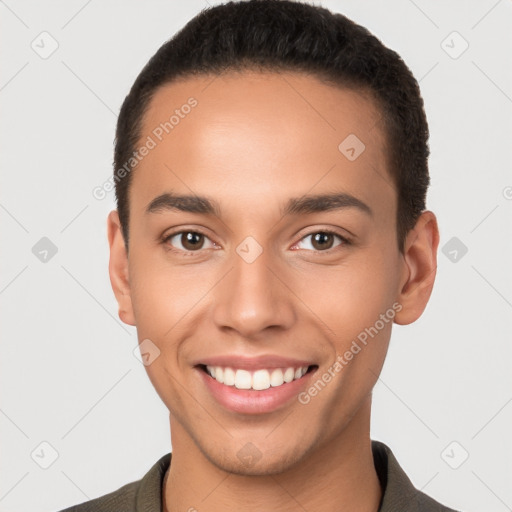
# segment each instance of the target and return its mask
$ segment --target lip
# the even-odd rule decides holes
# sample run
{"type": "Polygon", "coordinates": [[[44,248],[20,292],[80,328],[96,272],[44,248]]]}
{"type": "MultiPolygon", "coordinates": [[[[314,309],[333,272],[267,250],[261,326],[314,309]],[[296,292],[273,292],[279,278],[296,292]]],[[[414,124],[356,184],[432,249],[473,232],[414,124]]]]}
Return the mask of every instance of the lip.
{"type": "Polygon", "coordinates": [[[295,359],[272,355],[264,355],[253,357],[229,355],[231,356],[217,356],[199,360],[193,366],[211,366],[230,367],[234,369],[242,369],[250,371],[255,371],[261,369],[272,369],[293,367],[296,368],[306,366],[312,366],[316,364],[311,361],[295,359]]]}
{"type": "Polygon", "coordinates": [[[197,364],[195,368],[207,390],[220,406],[231,412],[250,415],[259,415],[271,413],[285,407],[302,391],[309,386],[310,380],[318,367],[310,362],[272,356],[263,356],[255,358],[242,358],[230,356],[228,357],[216,357],[203,360],[197,364]],[[263,390],[240,390],[233,386],[227,386],[220,383],[209,375],[204,369],[205,365],[228,367],[253,371],[264,368],[268,369],[275,368],[297,367],[304,366],[313,367],[302,377],[289,383],[285,383],[280,386],[270,388],[263,390]]]}

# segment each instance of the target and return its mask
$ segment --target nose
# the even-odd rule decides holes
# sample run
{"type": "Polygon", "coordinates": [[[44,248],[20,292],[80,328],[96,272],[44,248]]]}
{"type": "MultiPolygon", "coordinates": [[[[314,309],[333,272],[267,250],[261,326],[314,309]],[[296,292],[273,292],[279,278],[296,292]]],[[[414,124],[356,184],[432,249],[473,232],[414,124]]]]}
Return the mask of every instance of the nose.
{"type": "Polygon", "coordinates": [[[275,330],[285,330],[290,328],[295,321],[296,317],[293,301],[293,294],[283,282],[283,278],[273,267],[268,254],[264,251],[256,260],[249,263],[237,254],[233,254],[233,267],[215,290],[214,310],[213,319],[218,328],[237,332],[239,336],[246,338],[256,338],[261,334],[266,335],[270,329],[275,330]]]}

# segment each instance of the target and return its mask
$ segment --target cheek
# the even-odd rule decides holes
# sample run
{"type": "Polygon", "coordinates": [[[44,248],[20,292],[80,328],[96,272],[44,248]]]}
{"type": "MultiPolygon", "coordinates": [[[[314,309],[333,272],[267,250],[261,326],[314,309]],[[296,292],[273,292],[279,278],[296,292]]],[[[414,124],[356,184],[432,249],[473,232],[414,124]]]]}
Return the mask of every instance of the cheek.
{"type": "Polygon", "coordinates": [[[201,306],[201,300],[208,292],[211,287],[207,278],[199,279],[198,274],[193,265],[172,267],[169,263],[147,257],[140,260],[130,268],[130,282],[132,301],[139,338],[147,337],[162,341],[170,338],[175,331],[183,328],[184,321],[189,314],[194,314],[195,310],[201,306]]]}
{"type": "Polygon", "coordinates": [[[362,257],[360,263],[332,270],[321,279],[307,280],[302,289],[304,300],[319,317],[314,321],[317,327],[328,328],[326,339],[330,345],[328,366],[321,368],[307,393],[311,393],[323,398],[311,398],[310,413],[321,420],[329,430],[339,428],[338,420],[333,420],[331,411],[335,409],[339,411],[339,418],[347,420],[366,398],[371,391],[381,371],[387,351],[394,317],[397,312],[394,299],[394,284],[393,271],[387,272],[389,261],[384,255],[365,262],[362,257]],[[316,384],[318,380],[330,381],[325,387],[320,383],[316,384]]]}
{"type": "MultiPolygon", "coordinates": [[[[393,305],[396,295],[396,272],[392,258],[381,250],[369,249],[366,253],[371,254],[371,258],[360,253],[345,264],[334,267],[317,268],[314,272],[306,273],[306,277],[297,288],[297,294],[331,333],[330,337],[336,345],[337,352],[343,349],[345,344],[355,338],[367,328],[372,327],[379,319],[381,314],[385,314],[393,305]]],[[[379,330],[389,335],[391,321],[379,330]]],[[[393,310],[388,315],[393,315],[393,310]]]]}
{"type": "Polygon", "coordinates": [[[183,340],[190,336],[191,330],[189,315],[193,315],[200,304],[201,297],[205,295],[204,286],[194,279],[184,267],[174,268],[149,255],[134,255],[133,262],[130,269],[130,286],[139,342],[148,344],[153,353],[154,360],[145,366],[149,379],[163,402],[175,416],[183,409],[183,370],[181,357],[183,349],[183,340]]]}

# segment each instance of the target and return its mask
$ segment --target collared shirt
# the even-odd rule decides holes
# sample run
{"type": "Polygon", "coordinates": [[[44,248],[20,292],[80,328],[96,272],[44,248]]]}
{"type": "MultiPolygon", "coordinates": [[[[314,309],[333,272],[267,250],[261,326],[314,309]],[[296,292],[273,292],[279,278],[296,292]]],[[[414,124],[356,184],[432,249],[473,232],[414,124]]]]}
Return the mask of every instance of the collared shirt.
{"type": "MultiPolygon", "coordinates": [[[[162,512],[162,497],[164,476],[171,463],[171,452],[159,459],[151,468],[142,479],[125,485],[113,492],[87,502],[65,509],[60,512],[162,512]]],[[[375,467],[383,490],[383,495],[378,512],[456,512],[442,505],[416,489],[398,463],[390,449],[383,443],[376,441],[371,441],[375,467]]]]}

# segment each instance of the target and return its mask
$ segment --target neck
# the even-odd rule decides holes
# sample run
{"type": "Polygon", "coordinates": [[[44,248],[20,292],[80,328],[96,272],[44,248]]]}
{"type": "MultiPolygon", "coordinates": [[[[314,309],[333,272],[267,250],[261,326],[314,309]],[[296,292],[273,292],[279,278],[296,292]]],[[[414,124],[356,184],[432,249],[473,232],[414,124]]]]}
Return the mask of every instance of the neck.
{"type": "Polygon", "coordinates": [[[249,511],[272,510],[283,512],[302,510],[345,511],[378,512],[382,492],[374,464],[369,434],[370,418],[370,403],[364,404],[341,433],[334,439],[315,450],[296,465],[279,474],[260,476],[248,476],[228,473],[218,467],[205,457],[180,424],[171,418],[171,424],[173,451],[171,467],[164,480],[164,512],[174,512],[180,510],[201,510],[229,512],[242,510],[249,511]]]}

